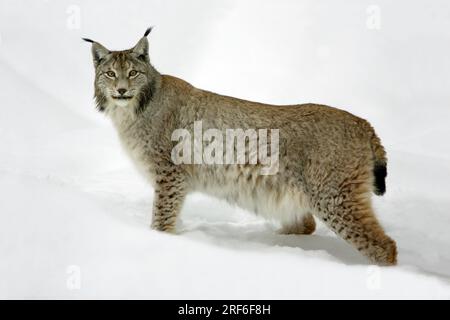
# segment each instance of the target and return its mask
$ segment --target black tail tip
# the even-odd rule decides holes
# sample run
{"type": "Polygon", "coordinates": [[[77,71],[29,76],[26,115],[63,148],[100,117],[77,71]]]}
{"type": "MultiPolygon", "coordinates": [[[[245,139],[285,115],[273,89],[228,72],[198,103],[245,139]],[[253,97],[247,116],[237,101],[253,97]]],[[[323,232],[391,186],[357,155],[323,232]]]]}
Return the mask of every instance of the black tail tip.
{"type": "Polygon", "coordinates": [[[374,168],[374,179],[375,177],[374,186],[374,193],[377,195],[384,195],[386,191],[386,184],[385,180],[387,175],[387,169],[386,164],[376,164],[374,168]]]}

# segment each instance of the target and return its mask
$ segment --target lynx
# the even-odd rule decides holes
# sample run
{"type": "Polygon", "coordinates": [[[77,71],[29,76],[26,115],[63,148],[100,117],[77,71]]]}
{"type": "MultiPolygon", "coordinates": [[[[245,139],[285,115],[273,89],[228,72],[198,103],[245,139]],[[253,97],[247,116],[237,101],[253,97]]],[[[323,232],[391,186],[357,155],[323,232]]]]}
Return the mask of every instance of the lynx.
{"type": "MultiPolygon", "coordinates": [[[[285,105],[281,106],[263,104],[221,95],[196,88],[187,82],[172,76],[160,74],[150,62],[147,37],[150,32],[150,27],[132,49],[112,52],[96,41],[84,39],[92,44],[92,52],[95,71],[95,97],[97,109],[105,114],[112,120],[124,148],[138,168],[149,180],[155,191],[152,216],[152,228],[163,232],[175,233],[176,222],[187,194],[198,191],[223,199],[266,218],[279,221],[282,234],[312,234],[316,228],[315,217],[367,257],[371,262],[383,265],[395,265],[397,257],[396,243],[386,234],[375,216],[371,203],[371,193],[381,195],[385,193],[385,184],[387,160],[385,150],[371,125],[367,121],[340,109],[318,104],[285,105]],[[279,140],[276,144],[268,140],[266,149],[269,155],[278,154],[277,172],[271,174],[261,174],[261,161],[229,164],[174,163],[173,151],[178,142],[173,139],[174,131],[182,129],[192,133],[196,121],[202,121],[202,130],[251,129],[279,130],[279,140]]],[[[246,150],[245,154],[248,158],[253,150],[246,150]]],[[[205,147],[212,142],[203,140],[205,147]]]]}

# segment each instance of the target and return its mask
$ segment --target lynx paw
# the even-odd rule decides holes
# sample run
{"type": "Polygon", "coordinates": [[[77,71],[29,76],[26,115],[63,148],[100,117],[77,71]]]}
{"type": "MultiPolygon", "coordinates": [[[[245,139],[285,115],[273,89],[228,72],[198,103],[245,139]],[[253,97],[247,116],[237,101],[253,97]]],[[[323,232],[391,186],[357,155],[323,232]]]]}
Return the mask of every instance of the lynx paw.
{"type": "Polygon", "coordinates": [[[287,235],[291,234],[304,235],[308,235],[312,234],[315,230],[316,228],[316,224],[314,218],[311,214],[309,214],[304,217],[302,221],[292,224],[283,226],[283,227],[279,233],[287,235]]]}
{"type": "Polygon", "coordinates": [[[165,224],[157,223],[153,222],[151,226],[152,229],[158,231],[167,233],[172,234],[176,234],[176,228],[175,224],[165,224]]]}
{"type": "Polygon", "coordinates": [[[396,242],[390,238],[386,238],[386,239],[379,243],[371,247],[366,254],[371,260],[379,265],[384,266],[392,266],[397,264],[397,251],[396,242]]]}

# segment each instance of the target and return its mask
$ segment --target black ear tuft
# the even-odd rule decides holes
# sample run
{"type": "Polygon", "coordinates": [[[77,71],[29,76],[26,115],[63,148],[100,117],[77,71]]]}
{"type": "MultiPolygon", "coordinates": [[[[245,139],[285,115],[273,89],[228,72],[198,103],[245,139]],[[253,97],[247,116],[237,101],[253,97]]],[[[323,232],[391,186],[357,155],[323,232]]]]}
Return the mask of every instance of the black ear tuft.
{"type": "Polygon", "coordinates": [[[82,40],[83,40],[90,43],[94,43],[95,41],[92,40],[87,38],[82,38],[82,40]]]}
{"type": "Polygon", "coordinates": [[[154,27],[152,26],[153,27],[149,27],[145,32],[144,37],[147,37],[150,33],[154,27]]]}

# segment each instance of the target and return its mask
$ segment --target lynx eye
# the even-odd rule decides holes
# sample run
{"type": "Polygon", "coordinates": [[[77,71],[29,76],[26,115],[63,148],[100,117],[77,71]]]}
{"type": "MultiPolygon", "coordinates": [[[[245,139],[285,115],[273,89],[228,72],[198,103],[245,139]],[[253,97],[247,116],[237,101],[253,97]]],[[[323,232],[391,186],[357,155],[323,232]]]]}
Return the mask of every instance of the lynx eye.
{"type": "Polygon", "coordinates": [[[106,72],[106,75],[111,78],[114,78],[116,76],[115,72],[111,71],[107,71],[109,72],[106,72]]]}
{"type": "Polygon", "coordinates": [[[137,76],[138,72],[136,70],[132,70],[129,72],[129,76],[130,78],[133,77],[137,76]]]}

